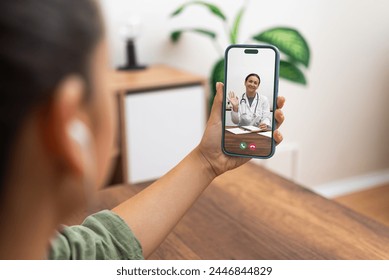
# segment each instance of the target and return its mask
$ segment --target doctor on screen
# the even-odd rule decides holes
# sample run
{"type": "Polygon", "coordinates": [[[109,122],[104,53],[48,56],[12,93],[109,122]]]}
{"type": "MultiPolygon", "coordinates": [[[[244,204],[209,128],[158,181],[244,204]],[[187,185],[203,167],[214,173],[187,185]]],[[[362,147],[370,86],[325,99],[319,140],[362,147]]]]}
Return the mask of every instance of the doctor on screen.
{"type": "Polygon", "coordinates": [[[258,93],[257,90],[259,86],[261,81],[259,75],[252,73],[245,78],[245,82],[246,92],[242,96],[240,101],[233,91],[229,91],[228,98],[232,105],[232,109],[231,114],[232,122],[240,126],[246,126],[250,125],[258,127],[264,130],[271,130],[270,105],[267,97],[258,93]]]}

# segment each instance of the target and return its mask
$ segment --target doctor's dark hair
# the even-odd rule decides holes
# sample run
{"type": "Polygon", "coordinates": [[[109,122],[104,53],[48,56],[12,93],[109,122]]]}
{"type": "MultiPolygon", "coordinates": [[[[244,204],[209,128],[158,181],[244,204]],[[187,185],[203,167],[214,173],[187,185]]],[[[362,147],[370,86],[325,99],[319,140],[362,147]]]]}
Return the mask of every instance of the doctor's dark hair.
{"type": "Polygon", "coordinates": [[[249,73],[251,74],[247,75],[246,79],[245,77],[245,82],[248,82],[246,81],[250,78],[248,77],[254,76],[258,78],[259,82],[260,85],[261,81],[261,80],[258,74],[254,73],[249,73]]]}
{"type": "Polygon", "coordinates": [[[6,0],[0,2],[0,156],[0,198],[3,193],[12,152],[20,130],[28,114],[42,104],[51,100],[56,88],[62,79],[71,74],[81,75],[89,85],[88,80],[91,55],[103,35],[102,23],[99,9],[94,0],[6,0]]]}

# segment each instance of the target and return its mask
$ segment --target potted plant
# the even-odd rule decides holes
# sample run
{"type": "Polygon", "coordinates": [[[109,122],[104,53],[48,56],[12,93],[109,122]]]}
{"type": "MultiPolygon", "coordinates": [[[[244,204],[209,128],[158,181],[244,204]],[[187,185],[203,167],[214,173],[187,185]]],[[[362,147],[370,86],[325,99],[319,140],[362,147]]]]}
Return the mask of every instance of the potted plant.
{"type": "MultiPolygon", "coordinates": [[[[293,28],[282,26],[278,26],[254,34],[250,39],[251,41],[271,44],[277,47],[281,53],[280,67],[279,74],[281,78],[306,86],[307,82],[302,68],[308,68],[310,59],[310,52],[308,44],[300,32],[293,28]]],[[[203,1],[191,1],[182,5],[171,14],[171,18],[178,16],[187,8],[194,5],[200,5],[207,9],[223,23],[229,39],[229,44],[235,44],[239,43],[239,29],[241,21],[246,9],[247,0],[236,15],[231,25],[222,10],[214,4],[203,1]]],[[[199,28],[186,28],[172,31],[170,35],[172,42],[177,43],[184,32],[194,32],[206,36],[211,39],[216,47],[218,46],[217,36],[216,32],[207,29],[199,28]]],[[[215,85],[217,81],[224,81],[224,59],[222,56],[213,66],[210,78],[211,93],[210,104],[212,104],[214,95],[216,91],[215,85]]]]}

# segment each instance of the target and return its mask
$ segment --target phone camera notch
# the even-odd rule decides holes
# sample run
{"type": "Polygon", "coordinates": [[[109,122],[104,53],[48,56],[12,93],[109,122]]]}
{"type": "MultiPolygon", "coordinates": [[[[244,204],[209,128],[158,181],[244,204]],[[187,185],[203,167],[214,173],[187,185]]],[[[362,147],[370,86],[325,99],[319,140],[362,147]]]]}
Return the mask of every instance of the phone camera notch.
{"type": "Polygon", "coordinates": [[[246,49],[243,51],[247,54],[257,54],[258,53],[258,49],[246,49]]]}

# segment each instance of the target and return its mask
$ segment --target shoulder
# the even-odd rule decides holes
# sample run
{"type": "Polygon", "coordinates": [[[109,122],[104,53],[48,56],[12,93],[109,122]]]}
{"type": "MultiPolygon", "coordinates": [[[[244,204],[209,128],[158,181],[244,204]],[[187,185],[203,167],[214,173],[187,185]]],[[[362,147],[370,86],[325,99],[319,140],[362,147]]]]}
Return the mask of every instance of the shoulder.
{"type": "Polygon", "coordinates": [[[259,94],[259,97],[262,102],[265,102],[263,103],[269,102],[268,97],[262,94],[259,94]]]}
{"type": "Polygon", "coordinates": [[[117,215],[110,211],[106,210],[87,217],[81,225],[68,227],[64,227],[55,240],[51,243],[50,259],[143,259],[141,245],[125,222],[117,215]]]}

